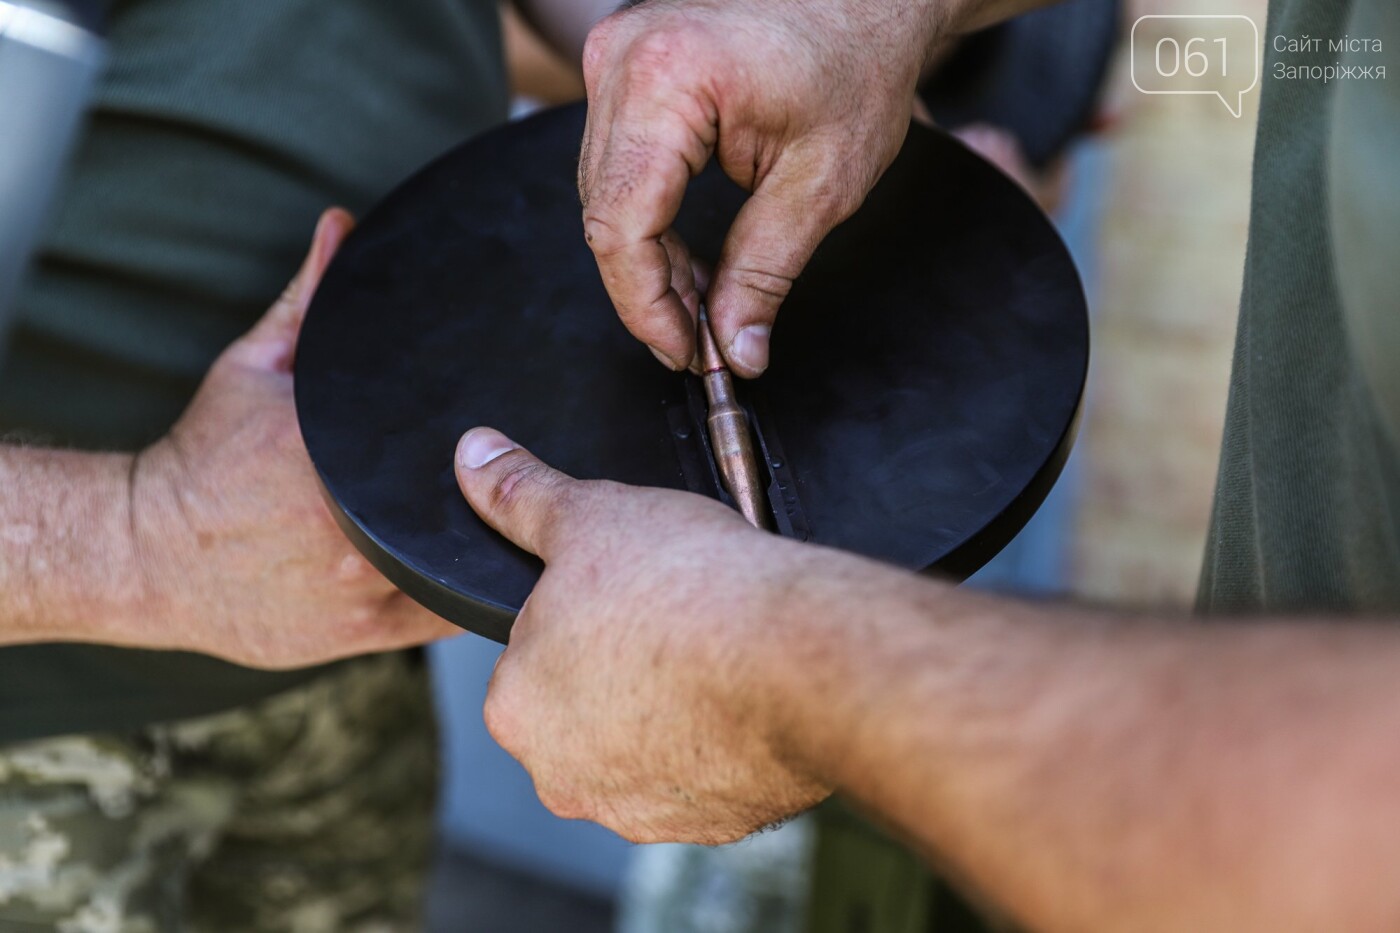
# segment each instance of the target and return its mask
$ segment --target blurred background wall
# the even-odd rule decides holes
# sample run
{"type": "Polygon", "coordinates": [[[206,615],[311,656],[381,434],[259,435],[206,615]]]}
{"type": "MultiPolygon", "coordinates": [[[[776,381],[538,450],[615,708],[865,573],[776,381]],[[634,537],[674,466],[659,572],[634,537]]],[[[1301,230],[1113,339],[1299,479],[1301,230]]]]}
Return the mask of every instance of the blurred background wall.
{"type": "MultiPolygon", "coordinates": [[[[1125,55],[1120,55],[1110,80],[1109,105],[1115,116],[1102,183],[1104,212],[1100,236],[1089,406],[1079,449],[1083,467],[1072,537],[1071,592],[1088,597],[1128,603],[1187,606],[1193,597],[1201,562],[1221,436],[1243,266],[1258,90],[1246,97],[1243,117],[1236,119],[1212,96],[1146,96],[1132,88],[1125,55]]],[[[1265,0],[1198,2],[1191,0],[1132,0],[1125,24],[1146,13],[1238,13],[1252,16],[1263,32],[1267,12],[1265,0]]]]}

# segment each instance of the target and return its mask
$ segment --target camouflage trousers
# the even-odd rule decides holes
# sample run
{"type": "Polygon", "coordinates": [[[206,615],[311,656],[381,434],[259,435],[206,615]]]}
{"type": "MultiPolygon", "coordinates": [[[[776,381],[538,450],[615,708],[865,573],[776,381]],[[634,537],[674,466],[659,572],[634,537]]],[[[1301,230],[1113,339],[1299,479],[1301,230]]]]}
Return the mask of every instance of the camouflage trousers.
{"type": "Polygon", "coordinates": [[[436,736],[425,665],[399,654],[357,660],[249,708],[144,729],[137,734],[68,736],[0,747],[0,932],[56,930],[62,933],[165,933],[169,931],[285,931],[291,933],[416,930],[431,844],[437,768],[436,736]]]}

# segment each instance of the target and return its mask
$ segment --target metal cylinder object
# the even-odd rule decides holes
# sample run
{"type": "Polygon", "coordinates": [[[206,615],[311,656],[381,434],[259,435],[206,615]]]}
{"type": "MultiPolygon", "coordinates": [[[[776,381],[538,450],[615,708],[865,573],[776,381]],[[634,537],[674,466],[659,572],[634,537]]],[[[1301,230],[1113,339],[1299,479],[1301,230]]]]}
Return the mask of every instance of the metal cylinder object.
{"type": "Polygon", "coordinates": [[[7,312],[62,173],[103,57],[103,43],[84,7],[25,0],[0,0],[0,342],[3,346],[7,312]]]}

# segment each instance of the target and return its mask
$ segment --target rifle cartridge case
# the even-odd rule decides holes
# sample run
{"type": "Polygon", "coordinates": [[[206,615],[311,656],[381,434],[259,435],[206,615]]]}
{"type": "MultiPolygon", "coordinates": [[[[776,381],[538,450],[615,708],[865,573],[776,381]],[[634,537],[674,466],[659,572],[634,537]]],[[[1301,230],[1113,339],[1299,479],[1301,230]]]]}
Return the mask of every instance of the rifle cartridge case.
{"type": "Polygon", "coordinates": [[[719,351],[707,318],[702,310],[698,328],[703,383],[708,403],[707,426],[719,473],[729,495],[734,499],[745,519],[758,528],[769,528],[767,500],[747,414],[737,401],[732,374],[719,351]]]}

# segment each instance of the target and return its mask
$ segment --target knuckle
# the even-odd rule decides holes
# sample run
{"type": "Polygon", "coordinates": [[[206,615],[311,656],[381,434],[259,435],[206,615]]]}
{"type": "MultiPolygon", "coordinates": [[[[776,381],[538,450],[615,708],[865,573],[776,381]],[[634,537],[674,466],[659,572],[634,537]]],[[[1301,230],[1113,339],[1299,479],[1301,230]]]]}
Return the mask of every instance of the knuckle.
{"type": "Polygon", "coordinates": [[[807,206],[809,215],[825,232],[848,219],[860,205],[862,197],[858,192],[860,186],[852,184],[833,184],[816,193],[810,200],[807,206]]]}
{"type": "Polygon", "coordinates": [[[793,286],[795,276],[778,270],[767,264],[742,265],[731,270],[730,276],[735,285],[747,290],[755,292],[780,302],[786,299],[793,286]]]}
{"type": "Polygon", "coordinates": [[[483,707],[483,719],[488,732],[500,747],[517,758],[520,748],[520,737],[515,714],[507,691],[498,684],[492,684],[483,707]]]}
{"type": "Polygon", "coordinates": [[[577,529],[582,521],[586,521],[586,513],[580,509],[580,504],[574,484],[552,487],[550,515],[538,524],[535,533],[535,544],[547,553],[557,553],[559,548],[571,537],[577,537],[577,529]]]}
{"type": "Polygon", "coordinates": [[[301,302],[303,289],[301,278],[297,277],[290,281],[283,289],[273,307],[280,310],[294,308],[301,302]]]}
{"type": "Polygon", "coordinates": [[[382,640],[383,634],[380,613],[377,607],[365,604],[350,608],[344,615],[340,627],[340,635],[353,645],[376,645],[382,640]]]}
{"type": "Polygon", "coordinates": [[[644,339],[656,339],[669,332],[674,319],[672,313],[669,274],[647,278],[644,282],[636,283],[632,292],[616,304],[616,312],[626,327],[636,335],[644,339]]]}
{"type": "Polygon", "coordinates": [[[574,820],[588,819],[592,811],[586,804],[581,796],[571,790],[552,784],[545,784],[537,788],[537,793],[542,804],[552,813],[561,819],[574,820]]]}
{"type": "Polygon", "coordinates": [[[607,213],[605,206],[590,198],[588,206],[584,211],[583,220],[585,238],[596,257],[602,260],[609,259],[627,246],[628,241],[607,213]]]}
{"type": "Polygon", "coordinates": [[[494,511],[509,512],[519,508],[528,497],[532,489],[540,484],[544,471],[543,466],[537,462],[523,457],[517,457],[509,464],[504,466],[504,470],[493,483],[489,495],[489,503],[494,511]]]}
{"type": "Polygon", "coordinates": [[[684,32],[673,28],[654,28],[641,35],[632,42],[627,53],[628,75],[634,80],[662,79],[676,74],[683,64],[689,40],[684,32]]]}
{"type": "Polygon", "coordinates": [[[772,192],[775,201],[770,206],[801,219],[804,227],[830,229],[853,214],[883,171],[883,166],[873,166],[853,152],[845,142],[820,134],[804,140],[782,156],[782,195],[772,192]]]}
{"type": "Polygon", "coordinates": [[[279,294],[277,298],[268,308],[258,323],[271,328],[280,328],[299,309],[304,299],[304,286],[301,280],[301,276],[297,276],[287,283],[279,294]]]}
{"type": "Polygon", "coordinates": [[[586,85],[591,88],[595,86],[598,78],[605,69],[611,57],[613,39],[618,29],[618,22],[626,11],[618,11],[602,19],[591,28],[586,38],[583,51],[582,63],[586,85]]]}
{"type": "Polygon", "coordinates": [[[347,585],[356,585],[376,582],[378,573],[369,562],[357,552],[349,552],[342,555],[335,566],[335,577],[338,582],[347,585]]]}

